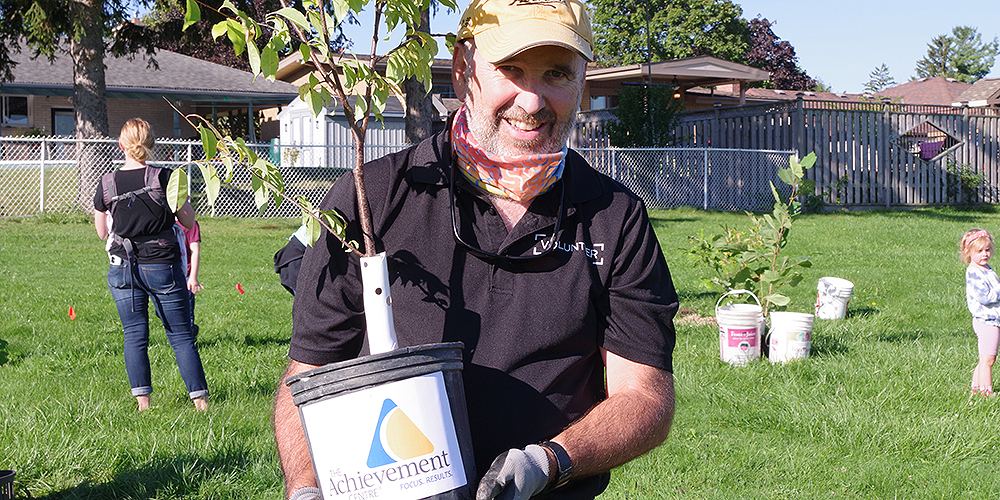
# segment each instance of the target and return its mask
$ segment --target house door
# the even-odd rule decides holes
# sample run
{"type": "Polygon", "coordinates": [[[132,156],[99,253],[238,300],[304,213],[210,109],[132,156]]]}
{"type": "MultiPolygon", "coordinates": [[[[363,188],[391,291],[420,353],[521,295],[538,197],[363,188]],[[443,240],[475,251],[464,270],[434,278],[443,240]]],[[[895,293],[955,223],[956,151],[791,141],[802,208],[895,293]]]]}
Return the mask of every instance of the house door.
{"type": "Polygon", "coordinates": [[[52,119],[53,135],[58,136],[75,136],[75,118],[73,109],[52,108],[52,119]]]}

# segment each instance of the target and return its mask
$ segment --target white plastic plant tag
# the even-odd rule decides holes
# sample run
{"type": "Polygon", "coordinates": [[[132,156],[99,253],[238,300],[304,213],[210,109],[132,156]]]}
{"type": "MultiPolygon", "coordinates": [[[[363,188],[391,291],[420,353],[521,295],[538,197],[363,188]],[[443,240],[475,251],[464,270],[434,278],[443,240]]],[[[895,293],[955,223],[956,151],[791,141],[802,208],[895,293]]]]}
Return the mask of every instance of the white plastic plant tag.
{"type": "Polygon", "coordinates": [[[385,253],[380,253],[374,256],[361,258],[361,274],[363,285],[363,297],[368,339],[371,355],[395,350],[398,346],[392,315],[390,287],[385,253]]]}

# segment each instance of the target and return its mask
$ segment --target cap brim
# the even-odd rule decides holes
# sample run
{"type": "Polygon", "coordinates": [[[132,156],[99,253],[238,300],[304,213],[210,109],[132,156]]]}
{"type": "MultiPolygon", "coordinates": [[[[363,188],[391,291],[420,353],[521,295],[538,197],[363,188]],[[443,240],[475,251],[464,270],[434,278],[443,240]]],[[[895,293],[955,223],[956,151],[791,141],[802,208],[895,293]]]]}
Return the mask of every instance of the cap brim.
{"type": "Polygon", "coordinates": [[[576,52],[588,62],[593,61],[592,47],[587,39],[570,29],[552,22],[539,19],[528,19],[490,28],[482,32],[475,34],[476,47],[490,63],[498,63],[528,49],[545,45],[554,45],[563,47],[576,52]]]}

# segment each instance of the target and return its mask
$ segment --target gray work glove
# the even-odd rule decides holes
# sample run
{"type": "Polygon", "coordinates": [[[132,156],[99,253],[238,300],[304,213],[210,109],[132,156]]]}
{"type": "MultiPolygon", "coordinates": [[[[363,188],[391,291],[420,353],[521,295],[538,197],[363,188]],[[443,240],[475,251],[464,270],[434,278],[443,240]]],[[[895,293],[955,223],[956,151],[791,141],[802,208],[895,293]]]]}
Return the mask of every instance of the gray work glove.
{"type": "Polygon", "coordinates": [[[543,490],[549,481],[549,459],[546,451],[543,447],[533,444],[527,446],[523,449],[511,449],[500,454],[494,461],[478,485],[476,500],[525,500],[543,490]]]}

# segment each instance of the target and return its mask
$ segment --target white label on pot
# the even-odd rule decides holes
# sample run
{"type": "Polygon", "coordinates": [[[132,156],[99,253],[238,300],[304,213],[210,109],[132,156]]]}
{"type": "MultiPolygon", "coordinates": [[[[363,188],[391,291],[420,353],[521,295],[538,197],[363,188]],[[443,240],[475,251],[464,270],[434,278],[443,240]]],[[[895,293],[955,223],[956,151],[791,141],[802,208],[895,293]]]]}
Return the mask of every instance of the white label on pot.
{"type": "Polygon", "coordinates": [[[400,499],[419,499],[465,486],[467,481],[442,372],[435,373],[374,386],[317,402],[304,404],[300,409],[319,486],[325,500],[400,499]]]}

